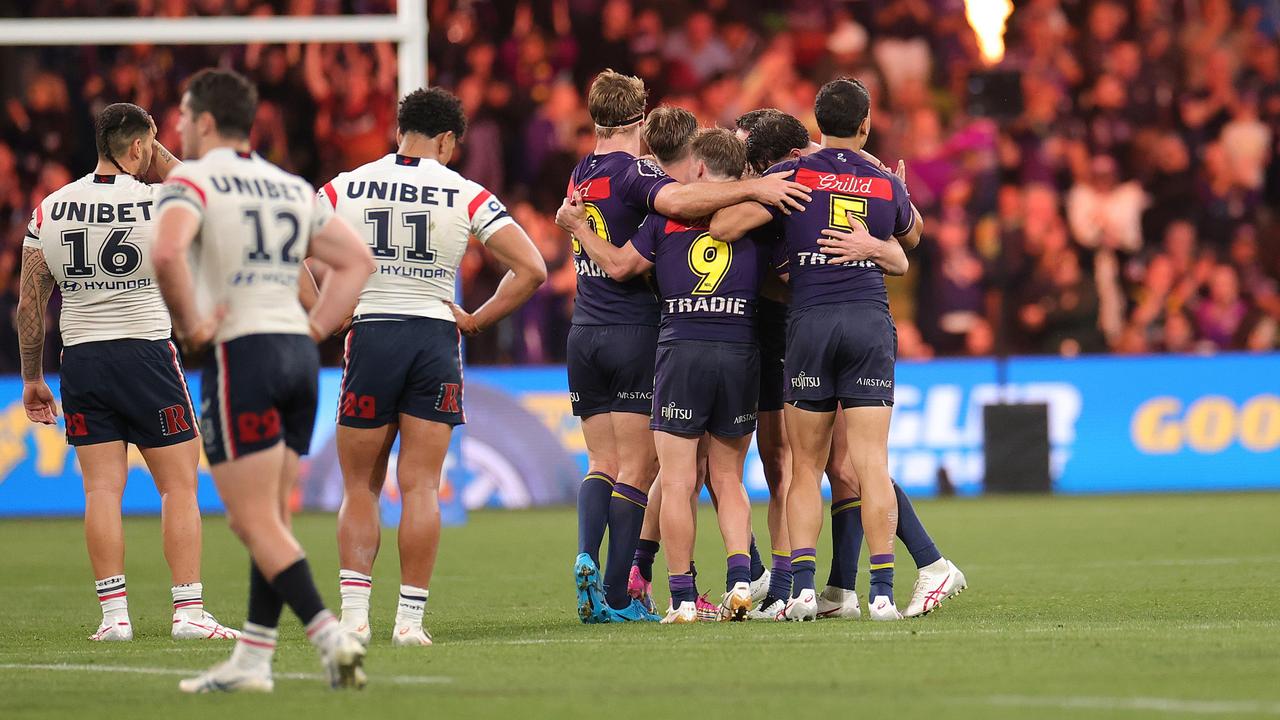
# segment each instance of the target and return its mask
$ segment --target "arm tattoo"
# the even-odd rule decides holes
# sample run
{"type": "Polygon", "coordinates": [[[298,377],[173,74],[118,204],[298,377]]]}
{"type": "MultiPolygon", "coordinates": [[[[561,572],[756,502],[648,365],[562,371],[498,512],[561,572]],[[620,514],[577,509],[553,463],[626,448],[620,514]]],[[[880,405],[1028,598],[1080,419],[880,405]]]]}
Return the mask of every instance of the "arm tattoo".
{"type": "Polygon", "coordinates": [[[22,376],[24,380],[36,380],[42,376],[43,353],[45,338],[45,313],[50,295],[54,286],[54,280],[48,268],[43,252],[38,248],[23,247],[20,295],[17,318],[22,376]]]}

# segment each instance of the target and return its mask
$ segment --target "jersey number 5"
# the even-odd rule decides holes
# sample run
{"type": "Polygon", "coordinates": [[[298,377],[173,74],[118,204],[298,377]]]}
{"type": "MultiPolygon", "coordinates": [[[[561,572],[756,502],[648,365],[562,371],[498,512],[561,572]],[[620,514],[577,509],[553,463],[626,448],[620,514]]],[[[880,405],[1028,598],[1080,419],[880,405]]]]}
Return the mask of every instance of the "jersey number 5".
{"type": "Polygon", "coordinates": [[[688,257],[689,267],[699,279],[692,291],[692,295],[710,295],[714,293],[728,272],[732,262],[732,245],[714,238],[708,233],[703,233],[691,244],[688,257]]]}
{"type": "Polygon", "coordinates": [[[830,198],[830,214],[829,223],[831,227],[849,230],[853,229],[852,220],[856,220],[866,229],[867,203],[865,198],[853,196],[832,194],[830,198]]]}

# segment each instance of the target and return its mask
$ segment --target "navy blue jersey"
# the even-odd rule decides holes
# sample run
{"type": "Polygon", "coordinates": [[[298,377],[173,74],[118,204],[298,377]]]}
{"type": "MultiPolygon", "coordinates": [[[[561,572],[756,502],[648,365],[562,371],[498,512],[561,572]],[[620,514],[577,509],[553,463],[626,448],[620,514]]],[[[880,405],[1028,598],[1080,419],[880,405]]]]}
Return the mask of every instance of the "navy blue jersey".
{"type": "Polygon", "coordinates": [[[661,306],[660,342],[677,339],[708,340],[753,343],[755,339],[754,317],[764,263],[760,259],[759,245],[753,233],[732,244],[714,239],[705,226],[690,226],[657,214],[650,214],[632,240],[634,248],[654,265],[661,306]]]}
{"type": "Polygon", "coordinates": [[[824,229],[851,229],[850,214],[874,236],[883,239],[906,233],[913,226],[914,216],[905,184],[895,175],[871,163],[852,150],[825,148],[812,154],[777,164],[767,172],[796,171],[792,180],[810,187],[812,200],[803,210],[786,216],[775,208],[771,209],[783,240],[783,247],[775,258],[777,271],[789,274],[793,294],[791,308],[796,309],[818,305],[852,301],[874,301],[888,306],[883,271],[871,260],[842,264],[829,264],[818,243],[824,229]]]}
{"type": "MultiPolygon", "coordinates": [[[[624,151],[600,155],[592,154],[585,157],[573,171],[568,191],[581,193],[589,223],[597,234],[620,248],[631,240],[646,215],[654,210],[654,201],[660,189],[673,181],[651,160],[639,159],[624,151]]],[[[574,238],[572,245],[577,276],[577,294],[572,322],[576,325],[657,325],[659,316],[657,299],[645,278],[636,278],[622,283],[611,280],[588,255],[579,241],[574,238]]]]}

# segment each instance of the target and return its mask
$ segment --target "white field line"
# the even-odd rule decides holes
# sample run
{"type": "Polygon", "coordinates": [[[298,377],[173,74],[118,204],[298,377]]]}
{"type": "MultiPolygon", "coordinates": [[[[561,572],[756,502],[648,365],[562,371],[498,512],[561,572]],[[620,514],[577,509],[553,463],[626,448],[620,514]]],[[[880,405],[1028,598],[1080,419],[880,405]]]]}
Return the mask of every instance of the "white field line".
{"type": "MultiPolygon", "coordinates": [[[[1257,564],[1280,564],[1280,555],[1265,555],[1267,556],[1192,558],[1161,558],[1074,562],[1061,564],[1057,567],[1116,568],[1139,567],[1191,567],[1257,564]]],[[[1047,568],[1043,563],[1003,563],[999,564],[981,563],[979,564],[966,564],[964,569],[987,570],[1023,570],[1047,568]]]]}
{"type": "MultiPolygon", "coordinates": [[[[87,672],[174,676],[192,676],[199,673],[199,670],[114,665],[97,665],[62,663],[2,663],[0,669],[56,671],[63,672],[87,672]]],[[[375,683],[383,682],[401,685],[438,684],[451,682],[452,678],[444,676],[409,676],[405,675],[379,676],[375,675],[370,679],[375,683]]],[[[307,673],[272,673],[275,679],[315,681],[328,681],[325,677],[319,674],[307,673]]]]}
{"type": "Polygon", "coordinates": [[[1223,700],[1195,700],[1171,698],[1141,697],[1128,698],[1118,697],[1089,697],[1085,696],[1045,697],[1010,695],[1001,695],[977,699],[977,702],[995,706],[1012,707],[1029,707],[1110,711],[1135,711],[1208,715],[1253,715],[1280,716],[1280,702],[1273,701],[1223,700]]]}

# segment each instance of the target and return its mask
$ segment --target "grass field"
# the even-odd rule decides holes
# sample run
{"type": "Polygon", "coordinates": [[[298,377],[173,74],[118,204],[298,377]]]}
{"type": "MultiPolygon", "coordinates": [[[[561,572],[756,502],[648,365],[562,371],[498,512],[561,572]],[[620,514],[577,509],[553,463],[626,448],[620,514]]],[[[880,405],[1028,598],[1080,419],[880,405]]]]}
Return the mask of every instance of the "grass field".
{"type": "MultiPolygon", "coordinates": [[[[966,571],[971,589],[926,618],[887,625],[858,622],[707,624],[692,626],[581,626],[574,613],[570,574],[575,524],[570,510],[475,513],[467,526],[447,529],[426,621],[438,644],[425,650],[392,649],[387,641],[397,582],[394,537],[388,534],[374,578],[375,639],[367,665],[372,682],[364,693],[334,693],[321,685],[317,659],[286,610],[274,696],[180,696],[176,680],[225,657],[230,644],[176,644],[169,639],[168,582],[155,518],[128,520],[130,601],[137,638],[132,644],[97,646],[85,640],[99,620],[78,521],[0,521],[0,718],[120,716],[127,718],[226,718],[245,711],[266,718],[518,717],[525,718],[800,717],[1092,718],[1280,716],[1280,520],[1280,494],[1084,498],[1007,498],[919,503],[919,510],[944,553],[966,571]]],[[[248,562],[219,517],[205,523],[205,582],[208,607],[230,625],[242,621],[248,562]]],[[[327,599],[337,607],[334,517],[304,515],[296,524],[327,599]]],[[[719,545],[710,514],[703,513],[699,559],[703,590],[722,581],[719,545]]],[[[899,604],[904,605],[914,579],[908,555],[899,547],[899,604]]],[[[824,536],[818,567],[821,582],[829,555],[824,536]]]]}

